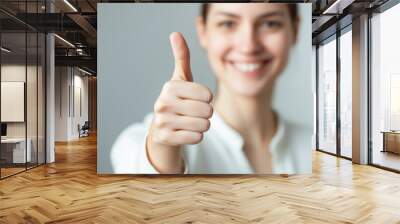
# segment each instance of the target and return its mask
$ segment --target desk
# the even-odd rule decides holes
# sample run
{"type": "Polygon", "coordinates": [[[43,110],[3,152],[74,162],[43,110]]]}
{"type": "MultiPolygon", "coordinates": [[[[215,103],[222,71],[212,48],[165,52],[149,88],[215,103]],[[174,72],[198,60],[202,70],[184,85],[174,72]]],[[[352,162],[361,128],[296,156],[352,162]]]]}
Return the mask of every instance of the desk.
{"type": "Polygon", "coordinates": [[[400,154],[400,133],[398,130],[397,132],[391,131],[384,131],[380,133],[383,133],[383,148],[382,152],[390,152],[398,154],[400,154]]]}
{"type": "Polygon", "coordinates": [[[1,139],[2,150],[1,154],[3,158],[4,159],[9,163],[20,163],[31,162],[31,146],[32,142],[30,138],[26,138],[28,143],[25,152],[25,138],[7,138],[5,139],[1,139]]]}

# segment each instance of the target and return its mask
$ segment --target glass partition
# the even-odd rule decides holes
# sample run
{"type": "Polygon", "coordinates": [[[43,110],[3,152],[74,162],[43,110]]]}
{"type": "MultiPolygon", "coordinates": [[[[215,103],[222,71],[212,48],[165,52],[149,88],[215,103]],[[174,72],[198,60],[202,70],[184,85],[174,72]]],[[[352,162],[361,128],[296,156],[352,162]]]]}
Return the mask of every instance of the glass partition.
{"type": "Polygon", "coordinates": [[[38,71],[37,80],[37,95],[38,93],[37,100],[38,104],[37,107],[37,126],[38,130],[37,137],[37,148],[38,146],[37,154],[38,152],[37,160],[38,164],[44,164],[46,159],[45,144],[45,105],[45,96],[46,92],[45,90],[46,86],[45,81],[46,81],[45,74],[46,56],[45,47],[46,43],[45,34],[41,33],[38,33],[38,63],[37,67],[38,71]]]}
{"type": "Polygon", "coordinates": [[[336,69],[336,36],[333,36],[323,43],[318,47],[318,105],[318,149],[327,152],[336,154],[336,76],[337,78],[336,69]]]}
{"type": "Polygon", "coordinates": [[[26,80],[27,88],[27,97],[26,101],[27,107],[26,106],[27,116],[27,140],[28,147],[27,149],[31,151],[30,156],[31,156],[30,160],[27,164],[28,168],[32,167],[37,165],[37,158],[38,156],[37,151],[38,147],[37,140],[37,134],[38,130],[37,121],[38,121],[37,116],[38,116],[37,109],[38,101],[37,103],[38,93],[37,83],[38,75],[38,50],[37,48],[38,36],[36,32],[28,32],[27,35],[27,82],[26,80]]]}
{"type": "MultiPolygon", "coordinates": [[[[45,47],[46,43],[45,34],[27,24],[17,20],[13,17],[13,13],[7,14],[0,12],[0,40],[1,54],[0,59],[1,103],[0,107],[1,129],[2,134],[0,148],[0,179],[26,170],[41,164],[45,163],[45,64],[46,56],[45,47]]],[[[0,6],[9,9],[14,9],[16,15],[23,13],[44,13],[44,1],[1,1],[0,6]]]]}
{"type": "Polygon", "coordinates": [[[2,51],[1,62],[1,105],[0,109],[1,113],[2,137],[0,145],[2,166],[1,175],[4,177],[26,170],[26,162],[30,162],[31,152],[26,146],[26,107],[25,103],[26,95],[26,77],[27,73],[26,58],[27,54],[26,41],[26,32],[20,32],[18,33],[1,33],[1,40],[2,51]]]}

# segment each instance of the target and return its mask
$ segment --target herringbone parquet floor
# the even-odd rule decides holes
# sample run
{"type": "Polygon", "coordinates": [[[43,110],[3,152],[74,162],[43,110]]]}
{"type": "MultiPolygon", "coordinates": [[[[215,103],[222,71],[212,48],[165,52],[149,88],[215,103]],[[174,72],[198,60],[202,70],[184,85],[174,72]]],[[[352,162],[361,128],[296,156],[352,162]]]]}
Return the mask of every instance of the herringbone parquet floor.
{"type": "Polygon", "coordinates": [[[39,167],[24,173],[0,181],[0,223],[152,223],[372,223],[400,223],[400,175],[368,166],[352,165],[351,162],[318,152],[313,153],[313,174],[298,176],[193,176],[186,177],[172,176],[97,176],[96,171],[96,140],[94,136],[73,142],[56,145],[56,163],[39,167]]]}

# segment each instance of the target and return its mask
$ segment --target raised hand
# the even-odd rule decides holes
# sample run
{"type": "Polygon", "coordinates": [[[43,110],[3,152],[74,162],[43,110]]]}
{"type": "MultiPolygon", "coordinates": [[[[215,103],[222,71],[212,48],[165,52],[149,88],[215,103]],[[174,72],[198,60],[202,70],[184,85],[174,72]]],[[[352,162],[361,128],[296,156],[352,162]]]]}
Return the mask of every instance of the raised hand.
{"type": "Polygon", "coordinates": [[[171,33],[170,40],[175,62],[175,68],[171,80],[165,83],[159,96],[154,105],[154,117],[150,129],[147,141],[147,148],[150,161],[157,170],[162,173],[181,173],[183,170],[183,162],[181,158],[181,146],[189,144],[198,144],[203,138],[203,134],[209,129],[210,125],[209,119],[212,115],[213,109],[210,103],[212,99],[212,92],[206,87],[200,84],[193,82],[193,78],[190,66],[190,54],[189,49],[183,36],[179,33],[171,33]]]}

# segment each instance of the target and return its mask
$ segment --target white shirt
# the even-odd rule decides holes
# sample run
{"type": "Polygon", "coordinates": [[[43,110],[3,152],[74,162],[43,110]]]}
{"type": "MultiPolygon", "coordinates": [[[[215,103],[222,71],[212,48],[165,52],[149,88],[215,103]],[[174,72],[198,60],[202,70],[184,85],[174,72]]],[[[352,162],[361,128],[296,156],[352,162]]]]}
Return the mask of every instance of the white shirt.
{"type": "MultiPolygon", "coordinates": [[[[210,121],[210,129],[205,133],[202,141],[198,144],[184,146],[182,151],[185,165],[185,174],[250,174],[254,172],[243,150],[244,139],[237,132],[224,122],[225,121],[215,111],[210,121]]],[[[277,131],[270,144],[270,150],[272,157],[272,174],[310,174],[312,165],[311,131],[306,128],[290,123],[279,117],[277,131]]],[[[149,114],[145,118],[144,122],[131,125],[122,132],[114,144],[111,151],[111,162],[113,167],[114,173],[123,174],[158,174],[157,170],[151,165],[147,156],[145,145],[145,141],[152,118],[153,114],[149,114]]]]}

